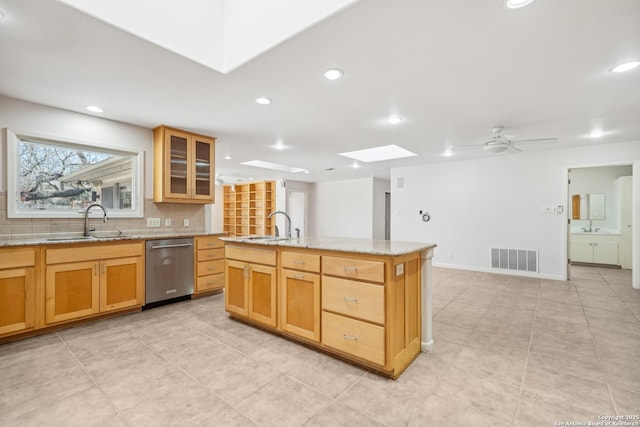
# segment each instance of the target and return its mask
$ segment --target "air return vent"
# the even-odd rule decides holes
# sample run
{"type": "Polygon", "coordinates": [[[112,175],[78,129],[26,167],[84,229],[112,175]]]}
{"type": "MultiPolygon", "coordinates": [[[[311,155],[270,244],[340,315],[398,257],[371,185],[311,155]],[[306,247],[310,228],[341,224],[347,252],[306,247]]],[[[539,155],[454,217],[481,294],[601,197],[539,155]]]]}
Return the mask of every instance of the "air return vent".
{"type": "Polygon", "coordinates": [[[538,272],[538,250],[532,250],[508,249],[496,248],[491,248],[491,267],[495,268],[533,272],[538,272]]]}

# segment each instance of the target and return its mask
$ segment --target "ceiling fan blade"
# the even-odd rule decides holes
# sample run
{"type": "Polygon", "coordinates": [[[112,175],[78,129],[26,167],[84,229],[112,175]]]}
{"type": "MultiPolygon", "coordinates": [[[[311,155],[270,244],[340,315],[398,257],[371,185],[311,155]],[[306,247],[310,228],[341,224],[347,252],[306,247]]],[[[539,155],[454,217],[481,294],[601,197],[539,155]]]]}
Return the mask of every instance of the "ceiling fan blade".
{"type": "Polygon", "coordinates": [[[482,144],[466,144],[461,145],[452,145],[451,148],[466,147],[474,147],[478,148],[482,147],[482,144]]]}
{"type": "Polygon", "coordinates": [[[537,139],[518,140],[513,140],[512,143],[518,143],[537,142],[542,142],[546,141],[551,142],[557,142],[557,138],[535,138],[537,139]]]}
{"type": "Polygon", "coordinates": [[[509,148],[518,152],[522,152],[523,150],[519,148],[514,145],[510,145],[509,148]]]}

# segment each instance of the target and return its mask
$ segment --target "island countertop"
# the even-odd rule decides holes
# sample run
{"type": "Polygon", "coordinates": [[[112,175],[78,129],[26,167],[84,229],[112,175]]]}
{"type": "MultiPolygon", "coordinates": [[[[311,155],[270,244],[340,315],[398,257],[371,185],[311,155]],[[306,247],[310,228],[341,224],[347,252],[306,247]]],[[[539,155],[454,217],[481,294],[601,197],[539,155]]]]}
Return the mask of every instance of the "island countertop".
{"type": "Polygon", "coordinates": [[[368,254],[373,255],[394,256],[403,255],[436,247],[434,243],[394,241],[392,240],[370,239],[327,237],[310,237],[286,239],[277,239],[261,236],[248,236],[246,237],[222,237],[219,239],[229,243],[237,243],[272,246],[324,250],[368,254]]]}

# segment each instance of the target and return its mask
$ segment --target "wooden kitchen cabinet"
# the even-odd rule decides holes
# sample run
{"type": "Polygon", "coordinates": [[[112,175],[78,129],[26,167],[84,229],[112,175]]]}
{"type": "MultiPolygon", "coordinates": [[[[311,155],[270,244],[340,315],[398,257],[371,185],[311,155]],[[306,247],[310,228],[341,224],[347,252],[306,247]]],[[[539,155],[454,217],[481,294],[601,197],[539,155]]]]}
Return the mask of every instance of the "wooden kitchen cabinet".
{"type": "Polygon", "coordinates": [[[224,289],[224,242],[217,237],[213,236],[197,236],[195,240],[196,251],[195,256],[195,287],[194,294],[196,295],[224,289]]]}
{"type": "Polygon", "coordinates": [[[225,309],[230,312],[244,316],[259,323],[273,327],[277,327],[277,287],[276,252],[272,250],[244,248],[228,244],[225,248],[225,309]]]}
{"type": "Polygon", "coordinates": [[[46,249],[45,300],[45,322],[49,324],[81,318],[97,314],[131,307],[140,306],[144,303],[144,271],[143,242],[87,246],[77,246],[46,249]]]}
{"type": "Polygon", "coordinates": [[[320,255],[288,251],[281,251],[281,268],[279,289],[281,301],[280,318],[280,326],[282,330],[300,337],[317,342],[320,342],[320,274],[320,255]]]}
{"type": "MultiPolygon", "coordinates": [[[[400,255],[383,255],[360,253],[348,253],[338,250],[297,248],[286,245],[272,247],[271,243],[228,242],[225,248],[226,268],[225,307],[230,316],[274,331],[396,379],[421,351],[422,252],[415,251],[400,255]],[[279,299],[277,325],[273,317],[275,297],[279,299]],[[274,265],[278,268],[279,273],[276,284],[274,265]],[[255,274],[262,274],[258,281],[255,274]]],[[[320,245],[331,246],[331,241],[320,245]]]]}
{"type": "Polygon", "coordinates": [[[154,202],[191,203],[214,203],[215,169],[215,138],[196,134],[163,126],[159,126],[153,130],[154,186],[154,202]]]}
{"type": "Polygon", "coordinates": [[[36,249],[31,248],[13,249],[0,250],[0,336],[22,332],[32,329],[35,325],[36,302],[35,295],[36,281],[35,277],[36,249]]]}

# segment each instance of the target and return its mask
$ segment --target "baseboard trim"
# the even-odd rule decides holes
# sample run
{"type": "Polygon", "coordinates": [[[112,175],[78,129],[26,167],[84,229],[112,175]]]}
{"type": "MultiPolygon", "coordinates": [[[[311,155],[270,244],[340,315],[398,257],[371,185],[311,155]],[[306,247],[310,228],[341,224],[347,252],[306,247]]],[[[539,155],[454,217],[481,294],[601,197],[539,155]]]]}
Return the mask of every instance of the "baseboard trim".
{"type": "Polygon", "coordinates": [[[565,277],[561,275],[547,274],[514,270],[494,269],[496,268],[473,266],[468,266],[433,262],[432,266],[437,267],[461,270],[472,271],[496,274],[515,276],[537,278],[542,279],[553,280],[566,281],[565,277]]]}

